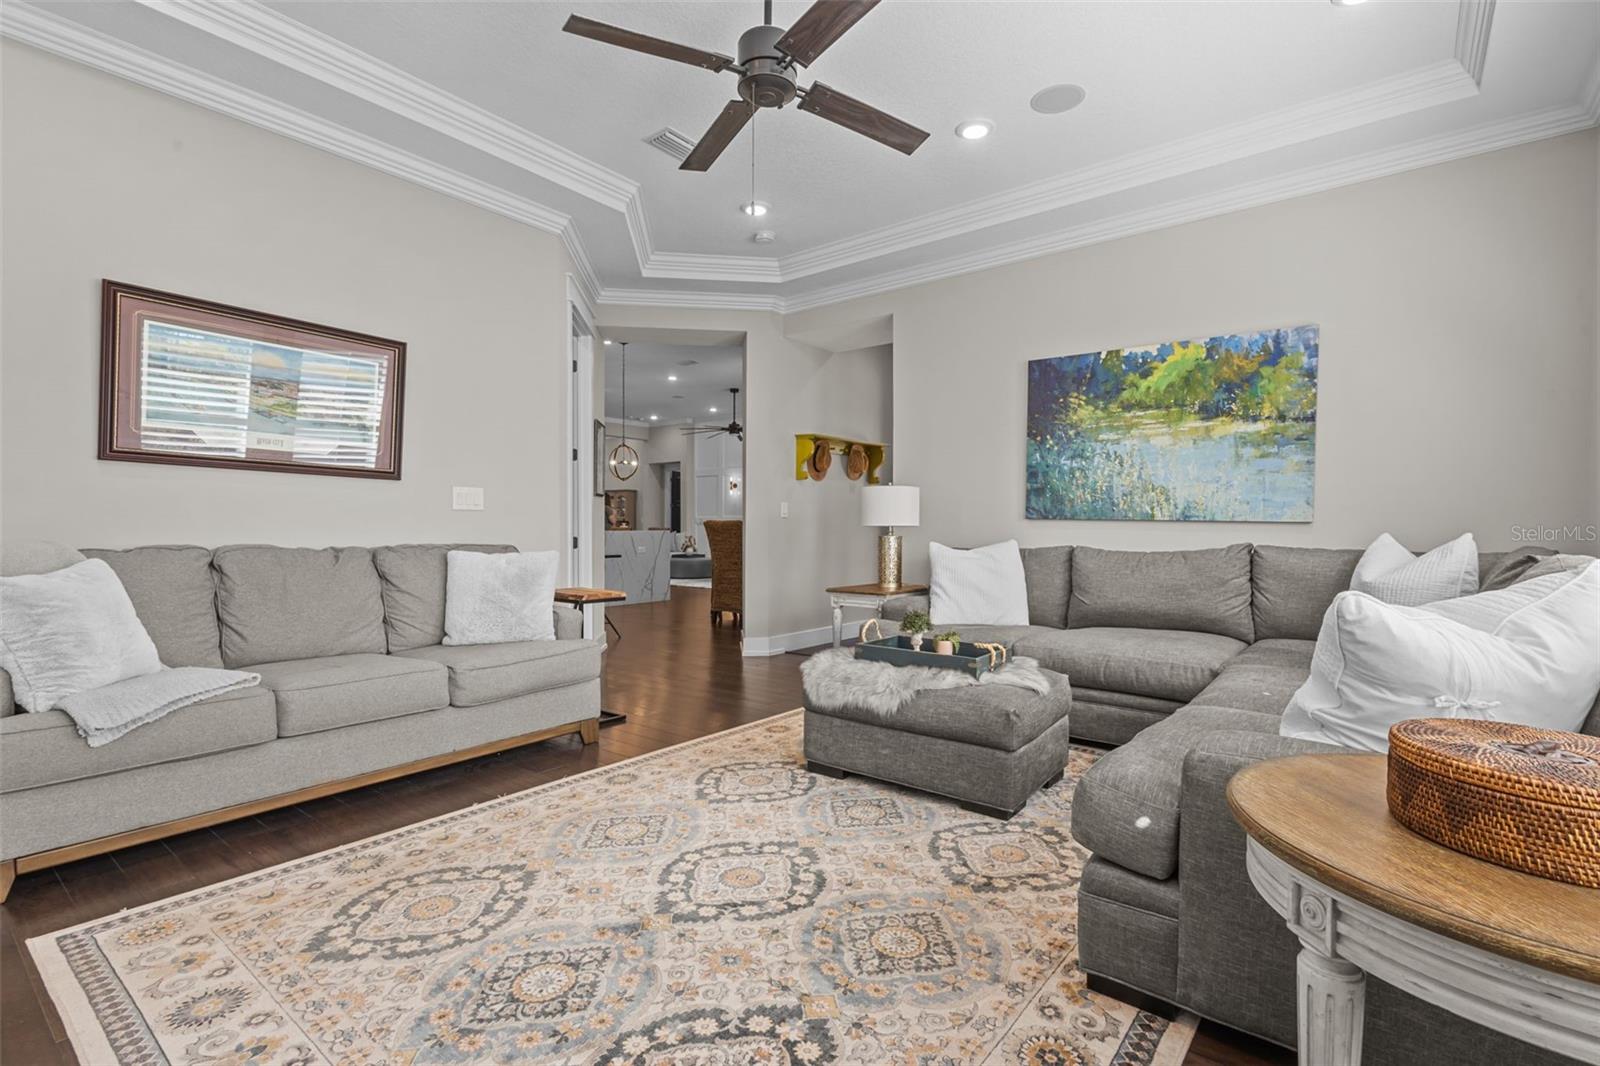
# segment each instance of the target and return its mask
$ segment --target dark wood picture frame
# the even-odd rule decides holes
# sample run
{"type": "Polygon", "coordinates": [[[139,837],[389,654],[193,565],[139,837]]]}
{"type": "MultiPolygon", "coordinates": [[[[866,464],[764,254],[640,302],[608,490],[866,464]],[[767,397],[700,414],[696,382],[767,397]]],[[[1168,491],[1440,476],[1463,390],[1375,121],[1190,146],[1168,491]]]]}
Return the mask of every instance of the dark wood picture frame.
{"type": "MultiPolygon", "coordinates": [[[[400,480],[406,346],[404,342],[104,279],[102,283],[102,344],[98,459],[105,460],[400,480]],[[293,441],[293,436],[256,434],[252,423],[256,416],[280,418],[264,404],[257,410],[257,383],[254,352],[239,364],[252,367],[244,386],[246,409],[241,422],[228,430],[238,435],[237,454],[215,454],[143,445],[147,429],[140,413],[144,327],[151,318],[168,329],[218,335],[249,345],[264,345],[297,352],[336,357],[348,368],[350,359],[374,361],[384,366],[370,466],[297,459],[280,444],[253,448],[254,441],[293,441]]],[[[170,438],[178,439],[188,426],[175,420],[161,428],[170,438]]],[[[299,421],[299,378],[294,379],[295,415],[287,422],[299,421]]],[[[201,434],[191,431],[185,441],[196,440],[201,434]]]]}

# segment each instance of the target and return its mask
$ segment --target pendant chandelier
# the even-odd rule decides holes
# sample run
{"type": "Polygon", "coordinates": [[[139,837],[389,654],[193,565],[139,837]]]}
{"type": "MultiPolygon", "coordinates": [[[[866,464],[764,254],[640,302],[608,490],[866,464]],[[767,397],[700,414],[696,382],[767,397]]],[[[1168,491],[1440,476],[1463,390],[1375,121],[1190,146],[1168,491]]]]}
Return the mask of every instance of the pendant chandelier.
{"type": "Polygon", "coordinates": [[[621,349],[621,383],[623,436],[620,443],[613,449],[607,463],[614,477],[625,482],[637,472],[640,462],[638,453],[628,442],[626,432],[628,416],[626,398],[626,358],[627,342],[619,342],[621,349]]]}

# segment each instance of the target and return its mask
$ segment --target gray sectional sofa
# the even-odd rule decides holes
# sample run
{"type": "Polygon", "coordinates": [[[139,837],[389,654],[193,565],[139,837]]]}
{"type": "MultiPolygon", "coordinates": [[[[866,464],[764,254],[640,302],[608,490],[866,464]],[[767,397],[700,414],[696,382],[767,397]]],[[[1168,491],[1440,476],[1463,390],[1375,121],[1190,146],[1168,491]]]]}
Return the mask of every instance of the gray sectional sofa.
{"type": "MultiPolygon", "coordinates": [[[[1078,783],[1073,802],[1073,836],[1093,854],[1083,873],[1079,899],[1079,962],[1093,985],[1124,996],[1147,995],[1287,1046],[1295,1043],[1295,959],[1299,944],[1251,886],[1244,867],[1245,837],[1229,811],[1223,790],[1235,772],[1255,761],[1293,754],[1346,749],[1278,736],[1279,719],[1293,693],[1306,680],[1321,619],[1336,594],[1347,588],[1361,550],[1240,545],[1201,551],[1127,552],[1068,546],[1024,549],[1030,626],[957,626],[965,639],[1014,641],[1015,651],[1068,676],[1074,691],[1070,727],[1074,739],[1118,747],[1099,759],[1078,783]]],[[[1566,1061],[1434,1008],[1390,986],[1370,980],[1364,1062],[1482,1064],[1566,1061]]],[[[1574,560],[1537,550],[1480,556],[1481,587],[1500,587],[1574,560]]],[[[887,602],[884,617],[896,620],[928,598],[908,595],[887,602]]],[[[1600,736],[1599,698],[1582,731],[1600,736]]]]}
{"type": "Polygon", "coordinates": [[[117,572],[165,665],[242,668],[261,674],[262,684],[180,709],[103,747],[89,748],[64,712],[16,713],[10,679],[0,670],[0,900],[15,874],[504,748],[573,732],[594,743],[598,723],[602,645],[583,638],[580,611],[555,605],[556,640],[473,646],[443,646],[446,552],[452,548],[491,552],[516,551],[505,545],[410,545],[317,549],[241,545],[216,548],[165,546],[85,551],[117,572]]]}

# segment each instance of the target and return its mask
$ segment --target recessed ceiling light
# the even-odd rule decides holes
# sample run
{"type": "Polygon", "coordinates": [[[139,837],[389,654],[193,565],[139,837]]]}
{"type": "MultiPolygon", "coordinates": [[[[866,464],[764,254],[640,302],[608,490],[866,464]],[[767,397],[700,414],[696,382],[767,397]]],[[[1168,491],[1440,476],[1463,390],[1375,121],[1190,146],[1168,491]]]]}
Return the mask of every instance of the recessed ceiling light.
{"type": "Polygon", "coordinates": [[[1040,114],[1059,114],[1074,109],[1086,99],[1086,91],[1080,85],[1063,83],[1047,87],[1034,94],[1030,101],[1031,108],[1040,114]]]}
{"type": "Polygon", "coordinates": [[[980,140],[988,136],[993,131],[993,124],[986,120],[976,119],[963,122],[956,127],[956,134],[964,140],[980,140]]]}
{"type": "Polygon", "coordinates": [[[659,416],[655,414],[650,414],[648,417],[650,421],[658,421],[659,416]]]}
{"type": "Polygon", "coordinates": [[[744,213],[753,217],[761,217],[766,215],[770,209],[767,203],[759,201],[751,201],[740,204],[740,210],[744,213]]]}
{"type": "Polygon", "coordinates": [[[608,338],[603,340],[603,344],[606,346],[611,346],[614,342],[608,338]]]}
{"type": "Polygon", "coordinates": [[[675,374],[669,374],[666,379],[670,382],[675,382],[678,380],[678,376],[675,374]]]}
{"type": "Polygon", "coordinates": [[[717,407],[713,406],[708,408],[709,413],[717,413],[717,407]]]}

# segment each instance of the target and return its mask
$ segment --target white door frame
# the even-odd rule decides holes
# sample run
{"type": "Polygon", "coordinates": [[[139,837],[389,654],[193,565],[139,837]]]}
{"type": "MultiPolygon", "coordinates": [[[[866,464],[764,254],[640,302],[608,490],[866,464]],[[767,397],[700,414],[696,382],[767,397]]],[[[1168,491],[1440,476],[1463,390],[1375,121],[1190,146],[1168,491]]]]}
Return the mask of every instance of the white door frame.
{"type": "MultiPolygon", "coordinates": [[[[593,496],[594,342],[596,334],[594,310],[570,273],[567,279],[568,322],[564,346],[571,361],[572,372],[567,409],[567,439],[571,444],[573,460],[568,466],[566,516],[566,556],[570,585],[594,587],[594,507],[593,496]]],[[[591,636],[592,612],[585,610],[585,636],[591,636]]]]}

